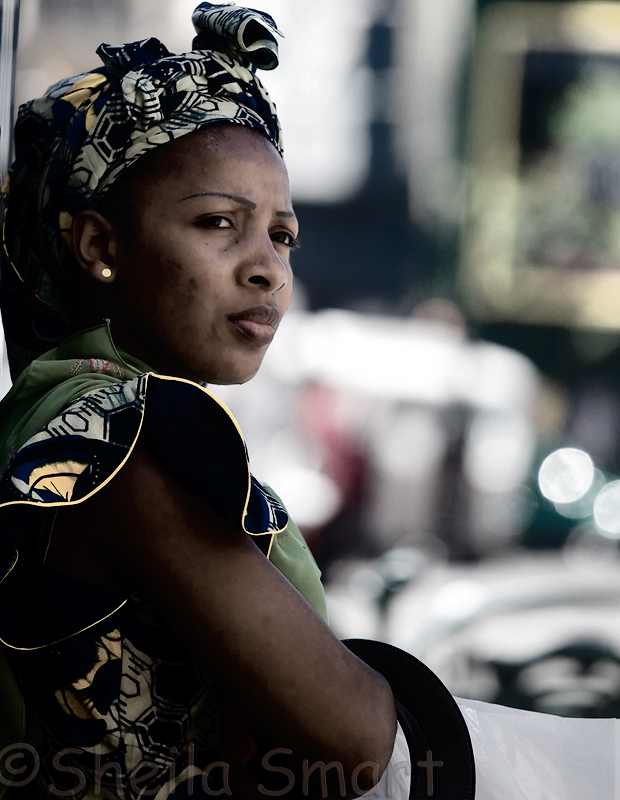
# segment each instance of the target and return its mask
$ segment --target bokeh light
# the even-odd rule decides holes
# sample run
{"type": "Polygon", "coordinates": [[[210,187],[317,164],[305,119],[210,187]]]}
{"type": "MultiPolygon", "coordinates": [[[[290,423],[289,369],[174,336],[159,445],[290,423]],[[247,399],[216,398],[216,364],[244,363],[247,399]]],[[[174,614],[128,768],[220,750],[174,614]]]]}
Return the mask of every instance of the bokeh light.
{"type": "Polygon", "coordinates": [[[554,504],[557,512],[563,517],[576,520],[590,517],[593,513],[594,502],[599,493],[606,483],[603,473],[599,470],[595,468],[593,480],[587,492],[575,501],[562,503],[557,502],[554,504]]]}
{"type": "Polygon", "coordinates": [[[620,480],[609,482],[599,493],[594,504],[594,517],[597,527],[602,534],[610,538],[620,538],[620,480]]]}
{"type": "Polygon", "coordinates": [[[301,464],[287,463],[269,473],[269,483],[278,487],[278,492],[292,517],[298,525],[307,529],[323,525],[332,517],[339,507],[341,500],[338,488],[328,476],[315,469],[301,464]]]}
{"type": "Polygon", "coordinates": [[[539,470],[538,479],[540,491],[546,498],[555,503],[569,503],[577,500],[586,494],[593,481],[595,473],[593,463],[589,455],[585,452],[576,448],[562,448],[553,452],[545,458],[539,470]]]}

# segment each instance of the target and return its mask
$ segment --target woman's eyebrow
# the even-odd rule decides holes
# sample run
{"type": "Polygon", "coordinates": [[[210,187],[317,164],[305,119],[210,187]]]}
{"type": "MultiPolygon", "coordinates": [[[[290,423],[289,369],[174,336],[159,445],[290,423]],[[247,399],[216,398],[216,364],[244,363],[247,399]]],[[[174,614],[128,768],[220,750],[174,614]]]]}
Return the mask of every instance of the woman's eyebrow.
{"type": "Polygon", "coordinates": [[[254,211],[257,207],[256,203],[246,198],[225,193],[217,192],[203,192],[184,197],[181,201],[197,197],[210,196],[216,196],[225,198],[239,203],[248,207],[254,211]]]}
{"type": "MultiPolygon", "coordinates": [[[[257,209],[257,204],[246,198],[226,193],[216,192],[203,192],[184,197],[181,201],[197,197],[208,196],[216,196],[226,198],[244,205],[253,210],[257,209]]],[[[276,216],[284,218],[295,218],[296,216],[293,211],[276,211],[276,216]]]]}

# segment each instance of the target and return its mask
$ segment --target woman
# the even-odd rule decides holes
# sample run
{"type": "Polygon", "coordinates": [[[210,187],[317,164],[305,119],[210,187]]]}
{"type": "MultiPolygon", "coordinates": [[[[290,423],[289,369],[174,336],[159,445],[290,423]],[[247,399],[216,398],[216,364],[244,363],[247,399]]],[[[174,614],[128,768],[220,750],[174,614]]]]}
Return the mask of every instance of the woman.
{"type": "Polygon", "coordinates": [[[290,790],[285,771],[268,766],[255,780],[264,753],[280,747],[273,759],[310,783],[300,793],[321,789],[317,774],[303,776],[303,760],[341,763],[330,779],[330,793],[352,796],[372,787],[390,760],[396,729],[394,702],[387,682],[345,648],[324,625],[324,600],[313,560],[277,498],[250,476],[243,442],[229,413],[204,389],[207,383],[242,383],[254,376],[292,296],[290,256],[297,236],[275,110],[253,70],[277,65],[276,26],[266,14],[202,2],[192,17],[198,34],[191,53],[172,57],[156,39],[98,50],[104,67],[63,81],[21,109],[16,128],[16,154],[7,195],[2,311],[13,364],[31,362],[2,403],[0,415],[1,505],[6,577],[1,586],[0,637],[27,716],[26,730],[12,733],[41,763],[24,777],[17,771],[10,793],[16,797],[164,797],[234,792],[246,796],[290,790]]]}

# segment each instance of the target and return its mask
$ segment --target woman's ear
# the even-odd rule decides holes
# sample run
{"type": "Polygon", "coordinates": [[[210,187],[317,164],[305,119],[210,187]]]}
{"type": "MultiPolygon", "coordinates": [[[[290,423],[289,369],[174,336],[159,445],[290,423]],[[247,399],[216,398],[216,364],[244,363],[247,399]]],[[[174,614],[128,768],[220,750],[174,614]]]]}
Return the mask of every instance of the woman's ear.
{"type": "Polygon", "coordinates": [[[117,243],[116,232],[112,223],[97,211],[89,209],[79,211],[74,219],[72,231],[73,254],[80,268],[94,279],[104,284],[113,282],[116,277],[116,257],[117,243]]]}

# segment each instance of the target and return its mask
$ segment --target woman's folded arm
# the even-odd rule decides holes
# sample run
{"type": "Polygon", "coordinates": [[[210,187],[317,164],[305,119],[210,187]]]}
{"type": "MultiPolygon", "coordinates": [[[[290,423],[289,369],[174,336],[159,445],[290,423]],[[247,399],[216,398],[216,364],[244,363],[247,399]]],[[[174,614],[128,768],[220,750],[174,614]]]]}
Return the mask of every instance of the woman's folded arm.
{"type": "MultiPolygon", "coordinates": [[[[276,747],[291,748],[295,761],[340,761],[347,776],[362,762],[375,761],[381,774],[390,759],[396,726],[393,697],[387,682],[345,648],[289,581],[269,562],[247,534],[224,521],[201,500],[165,472],[144,446],[138,444],[119,476],[88,501],[60,512],[49,557],[52,566],[83,576],[85,561],[97,565],[100,578],[117,590],[121,585],[140,588],[178,639],[238,705],[256,730],[276,747]]],[[[358,778],[361,788],[371,773],[365,769],[358,778]]]]}

